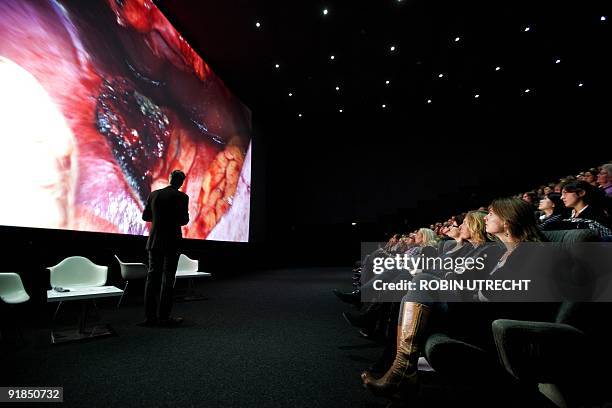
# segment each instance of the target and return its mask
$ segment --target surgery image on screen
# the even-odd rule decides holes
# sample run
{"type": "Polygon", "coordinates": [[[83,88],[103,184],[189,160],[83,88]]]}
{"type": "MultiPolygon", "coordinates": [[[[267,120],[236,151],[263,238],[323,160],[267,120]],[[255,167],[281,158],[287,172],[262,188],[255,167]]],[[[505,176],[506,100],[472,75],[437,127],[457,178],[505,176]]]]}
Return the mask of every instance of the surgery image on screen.
{"type": "Polygon", "coordinates": [[[7,194],[0,202],[0,225],[140,235],[147,235],[150,225],[141,220],[142,212],[150,191],[167,186],[170,173],[178,168],[187,175],[181,190],[189,195],[189,223],[182,228],[184,238],[247,242],[249,235],[251,168],[251,112],[222,82],[150,0],[2,0],[0,4],[0,122],[0,170],[7,194]]]}

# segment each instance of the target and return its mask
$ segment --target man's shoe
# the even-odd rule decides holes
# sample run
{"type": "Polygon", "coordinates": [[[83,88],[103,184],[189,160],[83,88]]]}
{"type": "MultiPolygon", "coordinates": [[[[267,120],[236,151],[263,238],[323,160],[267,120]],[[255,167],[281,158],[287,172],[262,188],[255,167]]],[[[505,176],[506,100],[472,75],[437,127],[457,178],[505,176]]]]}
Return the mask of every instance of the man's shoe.
{"type": "Polygon", "coordinates": [[[145,320],[136,324],[137,326],[144,327],[154,327],[158,325],[158,323],[157,319],[145,319],[145,320]]]}
{"type": "Polygon", "coordinates": [[[174,327],[179,325],[183,322],[183,318],[181,317],[171,317],[167,319],[160,319],[158,323],[158,326],[167,327],[174,327]]]}
{"type": "Polygon", "coordinates": [[[339,290],[335,289],[334,288],[333,292],[339,299],[346,303],[352,304],[355,305],[359,305],[361,302],[361,295],[360,290],[355,290],[351,292],[347,293],[340,292],[339,290]]]}

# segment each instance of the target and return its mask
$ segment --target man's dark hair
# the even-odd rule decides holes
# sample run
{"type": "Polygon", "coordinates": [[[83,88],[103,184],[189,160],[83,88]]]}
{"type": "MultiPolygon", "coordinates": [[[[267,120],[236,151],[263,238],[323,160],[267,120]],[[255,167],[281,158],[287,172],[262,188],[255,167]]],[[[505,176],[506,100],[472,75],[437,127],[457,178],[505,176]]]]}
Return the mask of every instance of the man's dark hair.
{"type": "Polygon", "coordinates": [[[175,187],[178,188],[182,185],[186,177],[185,173],[183,171],[179,170],[173,170],[170,176],[170,184],[175,187]]]}

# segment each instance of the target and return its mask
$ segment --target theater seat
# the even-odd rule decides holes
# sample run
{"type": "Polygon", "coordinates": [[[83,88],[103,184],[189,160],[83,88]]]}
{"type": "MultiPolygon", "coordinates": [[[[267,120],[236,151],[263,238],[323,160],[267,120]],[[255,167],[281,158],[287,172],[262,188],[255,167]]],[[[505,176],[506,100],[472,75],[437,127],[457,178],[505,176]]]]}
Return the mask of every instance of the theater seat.
{"type": "Polygon", "coordinates": [[[507,372],[522,383],[537,384],[541,392],[559,407],[593,406],[609,402],[612,394],[609,389],[609,377],[606,373],[612,361],[612,353],[609,348],[610,332],[608,321],[611,310],[610,303],[585,303],[565,302],[560,308],[556,322],[536,322],[499,319],[493,322],[492,326],[495,343],[502,363],[507,372]]]}
{"type": "Polygon", "coordinates": [[[454,380],[467,383],[478,382],[485,380],[499,380],[499,378],[507,376],[502,367],[499,363],[496,355],[488,352],[481,348],[457,339],[452,338],[448,335],[443,333],[436,333],[429,336],[425,344],[424,351],[425,356],[430,365],[438,373],[454,380]]]}
{"type": "MultiPolygon", "coordinates": [[[[425,342],[424,354],[431,367],[438,373],[456,382],[476,384],[508,382],[508,384],[516,383],[539,388],[542,393],[557,406],[564,407],[612,401],[611,397],[605,395],[610,387],[601,382],[610,376],[597,374],[605,371],[612,360],[609,343],[612,339],[609,318],[612,314],[612,303],[595,302],[587,303],[566,302],[560,305],[555,322],[542,322],[498,319],[492,323],[492,333],[497,351],[488,351],[442,333],[432,333],[425,342]]],[[[546,231],[547,238],[569,250],[575,263],[577,257],[584,257],[583,251],[571,244],[598,241],[598,237],[590,230],[546,231]]]]}

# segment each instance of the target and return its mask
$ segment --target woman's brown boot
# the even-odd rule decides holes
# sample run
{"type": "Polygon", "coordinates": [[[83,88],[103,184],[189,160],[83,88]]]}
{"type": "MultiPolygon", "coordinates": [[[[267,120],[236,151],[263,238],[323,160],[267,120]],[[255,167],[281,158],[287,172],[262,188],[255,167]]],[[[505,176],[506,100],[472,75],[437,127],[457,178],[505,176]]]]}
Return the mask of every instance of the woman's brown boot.
{"type": "Polygon", "coordinates": [[[419,303],[407,302],[403,305],[402,315],[398,327],[398,337],[396,357],[390,369],[379,379],[374,378],[370,373],[366,372],[361,375],[364,386],[372,391],[375,395],[386,396],[391,396],[400,391],[403,387],[416,384],[417,368],[420,351],[430,311],[428,306],[419,303]]]}

